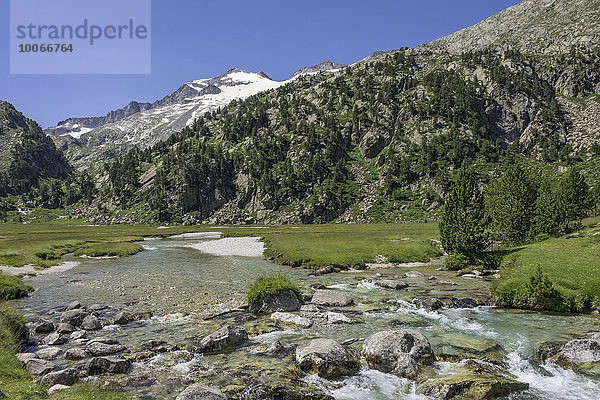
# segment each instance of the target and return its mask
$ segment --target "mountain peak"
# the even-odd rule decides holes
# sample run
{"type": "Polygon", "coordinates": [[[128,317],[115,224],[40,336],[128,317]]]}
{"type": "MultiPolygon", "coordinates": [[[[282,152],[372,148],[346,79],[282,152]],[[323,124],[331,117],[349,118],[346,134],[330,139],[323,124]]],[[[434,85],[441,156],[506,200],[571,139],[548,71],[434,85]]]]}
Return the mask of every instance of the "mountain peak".
{"type": "Polygon", "coordinates": [[[296,71],[292,76],[292,78],[299,75],[312,74],[321,72],[325,71],[334,70],[340,69],[346,67],[346,65],[332,62],[331,60],[327,60],[311,67],[302,68],[296,71]]]}

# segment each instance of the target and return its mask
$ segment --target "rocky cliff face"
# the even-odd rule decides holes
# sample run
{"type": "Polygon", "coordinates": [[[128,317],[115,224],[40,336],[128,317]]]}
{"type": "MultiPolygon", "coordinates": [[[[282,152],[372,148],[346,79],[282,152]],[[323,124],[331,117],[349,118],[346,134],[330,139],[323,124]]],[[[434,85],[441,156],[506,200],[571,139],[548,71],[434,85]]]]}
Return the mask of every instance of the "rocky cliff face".
{"type": "Polygon", "coordinates": [[[25,117],[10,104],[0,100],[0,195],[9,193],[18,194],[25,192],[41,178],[65,178],[70,171],[70,167],[62,154],[56,148],[50,138],[44,135],[38,124],[25,117]]]}

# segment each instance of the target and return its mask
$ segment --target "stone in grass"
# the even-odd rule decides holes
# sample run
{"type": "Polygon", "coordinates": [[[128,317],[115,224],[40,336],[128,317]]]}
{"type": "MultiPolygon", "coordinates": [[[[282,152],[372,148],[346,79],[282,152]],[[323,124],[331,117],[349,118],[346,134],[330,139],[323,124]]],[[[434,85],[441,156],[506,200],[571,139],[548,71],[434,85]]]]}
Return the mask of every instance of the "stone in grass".
{"type": "Polygon", "coordinates": [[[419,332],[414,330],[390,330],[376,333],[367,338],[363,344],[362,349],[362,353],[370,367],[385,373],[391,373],[403,377],[416,380],[423,366],[431,365],[434,361],[434,355],[429,342],[425,336],[419,332]]]}
{"type": "Polygon", "coordinates": [[[46,386],[49,387],[59,384],[67,386],[72,386],[77,382],[78,378],[78,374],[77,370],[73,369],[65,369],[59,371],[51,372],[47,374],[41,379],[41,383],[46,386]]]}
{"type": "Polygon", "coordinates": [[[69,386],[68,386],[60,384],[55,384],[57,385],[53,385],[49,390],[48,388],[48,394],[52,395],[54,393],[63,390],[69,389],[71,387],[69,386]]]}
{"type": "Polygon", "coordinates": [[[201,384],[193,384],[180,393],[176,398],[176,400],[226,400],[227,398],[219,389],[201,384]]]}
{"type": "Polygon", "coordinates": [[[315,304],[319,306],[327,306],[342,307],[352,305],[353,301],[350,297],[343,293],[337,291],[331,290],[317,290],[314,294],[311,303],[315,304]]]}
{"type": "Polygon", "coordinates": [[[55,369],[55,364],[49,361],[34,358],[26,361],[24,365],[25,369],[31,374],[34,375],[39,376],[47,374],[51,372],[55,369]]]}
{"type": "Polygon", "coordinates": [[[248,335],[245,329],[235,326],[227,325],[208,335],[201,340],[198,346],[198,351],[204,353],[216,353],[224,351],[243,343],[248,339],[248,335]]]}
{"type": "Polygon", "coordinates": [[[295,357],[297,363],[300,369],[307,373],[312,374],[316,373],[321,377],[327,379],[332,379],[355,374],[359,369],[360,363],[357,357],[349,350],[332,339],[315,339],[304,343],[297,347],[295,357]]]}
{"type": "Polygon", "coordinates": [[[97,357],[93,358],[87,362],[85,369],[88,375],[97,375],[105,373],[111,373],[115,374],[126,373],[128,372],[131,366],[131,361],[120,357],[110,356],[104,357],[97,357]]]}

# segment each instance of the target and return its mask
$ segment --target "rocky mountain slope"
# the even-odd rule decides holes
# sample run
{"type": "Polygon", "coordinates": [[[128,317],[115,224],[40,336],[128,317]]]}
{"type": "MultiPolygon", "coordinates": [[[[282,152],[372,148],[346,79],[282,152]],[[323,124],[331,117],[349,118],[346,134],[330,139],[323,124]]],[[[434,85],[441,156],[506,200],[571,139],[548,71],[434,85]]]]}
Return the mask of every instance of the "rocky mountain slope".
{"type": "Polygon", "coordinates": [[[58,179],[66,177],[70,171],[70,167],[61,152],[57,150],[51,139],[44,134],[38,124],[25,117],[10,104],[0,100],[0,195],[11,194],[20,194],[26,192],[42,178],[54,178],[58,179]]]}
{"type": "Polygon", "coordinates": [[[289,223],[382,221],[434,217],[455,169],[465,162],[476,166],[483,178],[492,176],[508,160],[520,159],[555,168],[595,159],[600,145],[600,133],[597,126],[600,92],[600,43],[587,22],[597,0],[577,1],[582,13],[569,12],[573,0],[528,0],[476,26],[429,45],[388,53],[376,53],[362,61],[330,74],[304,75],[274,90],[262,92],[204,116],[167,140],[143,151],[134,151],[112,164],[98,180],[109,208],[130,210],[137,220],[174,220],[192,222],[258,222],[289,223]],[[541,54],[539,44],[548,32],[555,32],[553,55],[541,54]],[[502,41],[492,39],[474,47],[489,32],[497,32],[502,41]],[[557,33],[557,21],[564,19],[559,31],[573,33],[564,39],[557,33]],[[572,46],[574,38],[588,38],[587,45],[572,46]],[[506,45],[511,37],[519,40],[514,47],[506,45]]]}
{"type": "Polygon", "coordinates": [[[201,115],[227,105],[234,100],[241,100],[260,92],[276,88],[302,75],[340,69],[345,66],[327,61],[315,66],[298,70],[289,81],[274,81],[262,72],[253,73],[233,68],[219,77],[198,80],[186,83],[173,93],[153,103],[142,103],[132,102],[124,108],[111,112],[103,117],[71,118],[45,130],[47,134],[52,135],[57,145],[64,152],[71,163],[80,168],[86,168],[98,162],[106,161],[123,154],[134,146],[145,148],[167,138],[172,134],[189,125],[201,115]]]}
{"type": "Polygon", "coordinates": [[[600,0],[525,0],[520,3],[505,10],[473,26],[419,47],[423,51],[446,51],[452,53],[460,53],[465,51],[484,50],[490,48],[508,48],[517,49],[523,52],[542,54],[561,54],[568,53],[572,46],[596,46],[600,41],[600,0]]]}

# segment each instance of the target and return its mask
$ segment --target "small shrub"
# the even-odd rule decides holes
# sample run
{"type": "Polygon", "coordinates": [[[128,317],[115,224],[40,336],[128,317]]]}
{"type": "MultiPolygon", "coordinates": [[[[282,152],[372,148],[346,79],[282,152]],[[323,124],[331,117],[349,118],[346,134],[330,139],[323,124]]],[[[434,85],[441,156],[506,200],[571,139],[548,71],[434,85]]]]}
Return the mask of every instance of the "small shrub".
{"type": "Polygon", "coordinates": [[[471,266],[471,258],[461,253],[450,253],[447,258],[445,262],[444,266],[446,270],[456,271],[465,269],[471,266]]]}
{"type": "Polygon", "coordinates": [[[246,297],[249,304],[253,303],[259,299],[269,295],[276,294],[289,290],[293,290],[300,299],[301,295],[300,289],[285,276],[281,275],[275,276],[260,276],[252,285],[249,289],[246,297]]]}
{"type": "Polygon", "coordinates": [[[19,277],[11,276],[4,275],[0,274],[0,300],[8,300],[15,299],[27,296],[29,292],[33,291],[33,288],[31,286],[25,285],[19,277]]]}

